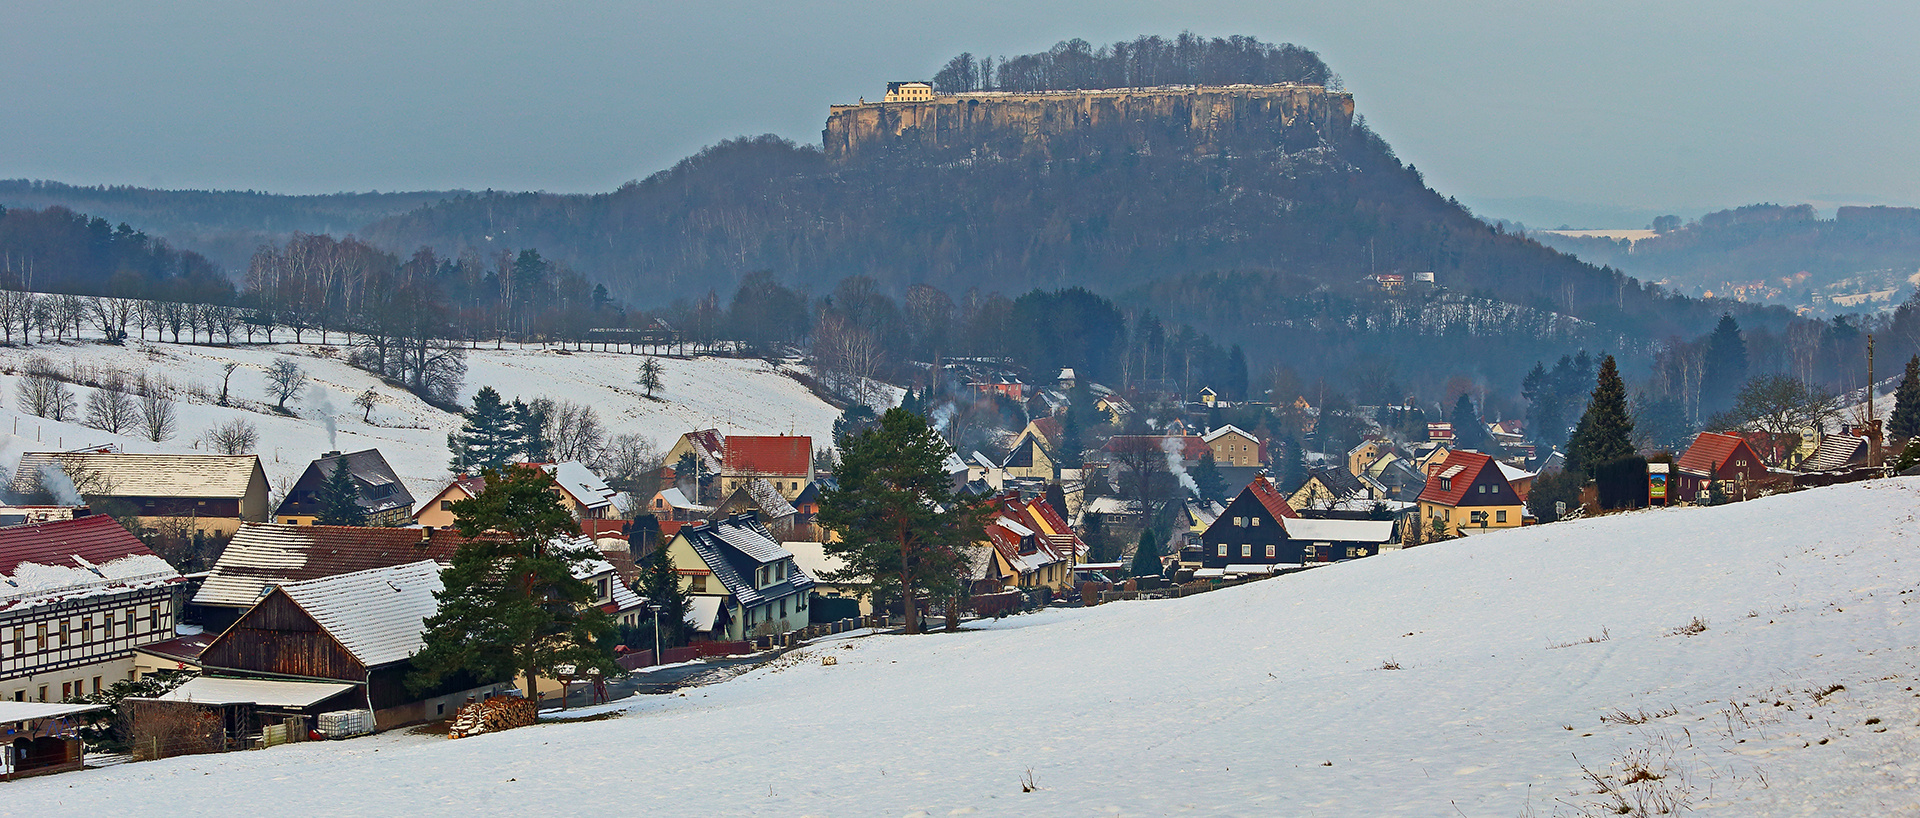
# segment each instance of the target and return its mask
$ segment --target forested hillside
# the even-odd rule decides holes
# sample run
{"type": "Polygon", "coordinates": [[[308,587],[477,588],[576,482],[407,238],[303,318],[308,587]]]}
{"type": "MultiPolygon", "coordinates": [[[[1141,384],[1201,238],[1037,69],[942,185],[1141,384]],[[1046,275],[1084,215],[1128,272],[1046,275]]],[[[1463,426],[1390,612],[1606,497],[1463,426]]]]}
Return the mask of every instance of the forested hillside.
{"type": "Polygon", "coordinates": [[[177,247],[197,252],[228,271],[243,271],[255,249],[265,243],[283,241],[294,232],[348,234],[375,220],[436,202],[453,194],[440,192],[383,193],[376,192],[317,195],[286,195],[255,191],[163,190],[122,186],[74,186],[53,181],[0,180],[0,207],[39,209],[58,206],[104,219],[114,224],[127,223],[152,235],[164,236],[177,247]]]}

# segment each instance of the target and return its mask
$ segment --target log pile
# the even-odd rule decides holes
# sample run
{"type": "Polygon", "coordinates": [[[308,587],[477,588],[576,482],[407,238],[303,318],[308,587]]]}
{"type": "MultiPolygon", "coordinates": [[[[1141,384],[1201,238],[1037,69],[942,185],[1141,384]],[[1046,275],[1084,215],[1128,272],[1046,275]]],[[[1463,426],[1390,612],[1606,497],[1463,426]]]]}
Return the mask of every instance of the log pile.
{"type": "Polygon", "coordinates": [[[470,702],[460,708],[455,715],[448,737],[454,739],[530,725],[537,720],[537,706],[531,700],[516,696],[499,696],[480,701],[470,702]]]}

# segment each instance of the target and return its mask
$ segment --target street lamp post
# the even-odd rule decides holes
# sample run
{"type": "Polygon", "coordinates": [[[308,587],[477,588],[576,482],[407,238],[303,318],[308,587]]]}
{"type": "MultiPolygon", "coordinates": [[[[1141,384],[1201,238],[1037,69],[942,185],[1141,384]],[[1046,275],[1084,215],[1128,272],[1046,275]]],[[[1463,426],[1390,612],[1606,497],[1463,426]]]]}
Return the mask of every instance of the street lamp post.
{"type": "Polygon", "coordinates": [[[663,658],[661,650],[660,631],[660,615],[663,607],[649,602],[648,606],[653,615],[653,632],[655,644],[654,661],[655,666],[663,664],[663,658]]]}

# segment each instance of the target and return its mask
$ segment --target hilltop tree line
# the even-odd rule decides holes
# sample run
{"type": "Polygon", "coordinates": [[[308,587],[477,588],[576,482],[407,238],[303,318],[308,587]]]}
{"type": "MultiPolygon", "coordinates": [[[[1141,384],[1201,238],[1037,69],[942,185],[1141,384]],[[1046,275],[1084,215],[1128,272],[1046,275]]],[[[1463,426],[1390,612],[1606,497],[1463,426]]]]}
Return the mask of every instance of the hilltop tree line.
{"type": "Polygon", "coordinates": [[[1148,35],[1096,47],[1081,38],[1062,41],[1046,52],[995,58],[963,53],[951,59],[932,79],[937,90],[948,93],[982,91],[1022,92],[1146,87],[1180,85],[1277,84],[1326,84],[1333,76],[1316,52],[1295,45],[1265,43],[1251,37],[1204,38],[1187,31],[1172,38],[1148,35]]]}

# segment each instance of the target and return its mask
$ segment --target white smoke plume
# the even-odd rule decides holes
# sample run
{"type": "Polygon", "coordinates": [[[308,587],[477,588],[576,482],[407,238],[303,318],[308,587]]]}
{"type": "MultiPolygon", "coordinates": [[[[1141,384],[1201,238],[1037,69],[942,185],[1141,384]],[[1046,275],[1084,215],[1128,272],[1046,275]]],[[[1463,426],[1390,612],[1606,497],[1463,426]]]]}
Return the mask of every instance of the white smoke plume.
{"type": "Polygon", "coordinates": [[[43,465],[38,470],[40,484],[53,498],[56,504],[66,506],[76,506],[84,504],[83,498],[69,475],[63,470],[52,465],[43,465]]]}
{"type": "Polygon", "coordinates": [[[315,383],[309,390],[308,404],[318,413],[328,434],[329,442],[328,446],[329,450],[338,450],[337,437],[337,426],[335,416],[336,410],[329,398],[329,391],[324,387],[315,383]]]}
{"type": "Polygon", "coordinates": [[[1169,470],[1192,495],[1197,497],[1200,493],[1196,483],[1184,467],[1182,458],[1183,452],[1183,445],[1175,436],[1162,437],[1161,448],[1165,454],[1169,470]]]}

